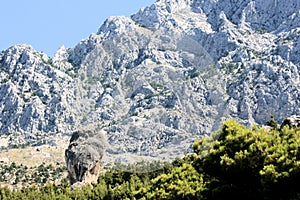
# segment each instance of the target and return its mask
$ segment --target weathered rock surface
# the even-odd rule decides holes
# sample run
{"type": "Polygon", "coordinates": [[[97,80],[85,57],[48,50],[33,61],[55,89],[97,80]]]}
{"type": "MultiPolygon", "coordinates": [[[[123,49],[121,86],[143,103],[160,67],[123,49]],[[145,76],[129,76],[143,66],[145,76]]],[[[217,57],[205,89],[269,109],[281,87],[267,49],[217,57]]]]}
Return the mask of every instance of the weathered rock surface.
{"type": "Polygon", "coordinates": [[[26,45],[13,46],[0,54],[0,128],[2,135],[15,132],[25,135],[27,140],[35,137],[36,133],[44,135],[62,133],[69,133],[87,124],[96,124],[107,133],[108,144],[107,155],[110,161],[131,161],[137,158],[150,158],[171,159],[188,151],[192,142],[196,139],[217,129],[222,121],[228,118],[234,118],[246,125],[265,124],[273,114],[276,121],[283,121],[286,117],[300,114],[300,2],[296,0],[281,1],[273,0],[245,0],[237,1],[225,0],[221,1],[215,0],[200,1],[196,0],[160,0],[148,7],[143,9],[130,17],[109,17],[96,33],[92,34],[73,48],[66,49],[62,47],[52,59],[26,45]]]}
{"type": "Polygon", "coordinates": [[[70,140],[70,143],[68,147],[65,152],[65,158],[69,175],[70,185],[72,186],[81,185],[89,183],[97,183],[100,171],[101,160],[106,149],[106,145],[107,141],[103,132],[94,130],[94,131],[89,130],[85,131],[78,131],[74,132],[70,140]]]}

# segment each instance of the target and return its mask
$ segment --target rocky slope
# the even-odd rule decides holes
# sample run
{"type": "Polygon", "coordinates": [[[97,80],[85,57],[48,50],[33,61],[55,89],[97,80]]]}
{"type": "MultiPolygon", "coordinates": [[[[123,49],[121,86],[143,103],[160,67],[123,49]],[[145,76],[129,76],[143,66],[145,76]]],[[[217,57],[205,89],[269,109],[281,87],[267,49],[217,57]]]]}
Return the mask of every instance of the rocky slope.
{"type": "Polygon", "coordinates": [[[0,129],[2,134],[19,133],[27,141],[34,141],[38,134],[43,136],[69,133],[75,130],[92,126],[105,131],[108,139],[107,154],[109,161],[133,161],[142,158],[163,158],[170,159],[187,152],[193,140],[217,129],[222,121],[228,118],[234,118],[247,125],[256,124],[265,124],[272,114],[278,121],[282,121],[285,117],[300,113],[300,2],[296,0],[281,1],[273,0],[245,0],[237,1],[225,0],[221,1],[211,0],[160,0],[152,5],[141,10],[129,18],[120,16],[108,18],[96,34],[92,34],[73,48],[60,48],[52,59],[26,45],[18,45],[0,53],[0,112],[0,129]]]}

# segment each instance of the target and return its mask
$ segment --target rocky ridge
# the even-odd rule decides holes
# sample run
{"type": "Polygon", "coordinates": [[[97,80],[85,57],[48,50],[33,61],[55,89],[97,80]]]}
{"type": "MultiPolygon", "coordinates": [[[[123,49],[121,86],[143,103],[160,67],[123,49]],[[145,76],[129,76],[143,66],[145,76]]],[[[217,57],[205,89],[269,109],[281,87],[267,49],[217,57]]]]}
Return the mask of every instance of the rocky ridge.
{"type": "Polygon", "coordinates": [[[300,113],[300,23],[299,19],[300,2],[293,0],[284,1],[264,0],[221,1],[209,0],[161,0],[129,17],[111,17],[106,20],[96,34],[92,34],[73,48],[60,48],[52,59],[26,45],[13,46],[0,54],[0,91],[1,99],[0,129],[2,134],[20,133],[24,137],[24,141],[34,141],[37,134],[44,135],[66,134],[93,124],[106,133],[108,144],[106,154],[111,162],[118,161],[130,162],[147,158],[170,159],[188,152],[193,141],[201,136],[217,129],[222,121],[228,118],[235,118],[246,125],[266,123],[272,114],[279,122],[288,116],[300,113]]]}

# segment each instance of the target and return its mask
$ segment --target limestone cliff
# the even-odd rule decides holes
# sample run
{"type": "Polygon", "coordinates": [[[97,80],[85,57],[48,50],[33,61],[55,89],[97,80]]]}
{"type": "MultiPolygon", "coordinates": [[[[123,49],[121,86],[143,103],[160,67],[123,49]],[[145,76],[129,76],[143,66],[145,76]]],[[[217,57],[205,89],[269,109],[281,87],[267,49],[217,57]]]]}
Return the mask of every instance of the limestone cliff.
{"type": "Polygon", "coordinates": [[[300,2],[296,0],[281,1],[275,0],[243,0],[239,1],[225,0],[160,0],[150,6],[142,9],[130,17],[109,17],[96,34],[92,34],[73,48],[61,48],[52,59],[45,54],[37,52],[27,45],[20,45],[12,47],[0,54],[0,129],[2,134],[20,133],[27,140],[34,140],[36,134],[45,135],[61,133],[70,133],[89,124],[95,124],[106,133],[108,142],[107,155],[110,161],[130,161],[141,158],[171,159],[190,150],[191,143],[196,139],[217,129],[223,120],[233,118],[246,125],[266,123],[272,114],[280,123],[286,117],[300,113],[300,2]]]}

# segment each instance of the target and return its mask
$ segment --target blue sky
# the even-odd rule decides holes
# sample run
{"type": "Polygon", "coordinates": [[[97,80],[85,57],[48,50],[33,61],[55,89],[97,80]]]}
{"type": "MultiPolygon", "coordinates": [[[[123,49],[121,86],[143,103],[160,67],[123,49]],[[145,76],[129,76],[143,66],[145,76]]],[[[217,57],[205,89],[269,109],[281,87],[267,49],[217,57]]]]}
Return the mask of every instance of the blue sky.
{"type": "Polygon", "coordinates": [[[96,33],[98,29],[109,16],[122,15],[129,16],[135,13],[141,8],[152,4],[156,0],[111,0],[108,1],[100,0],[19,0],[9,0],[1,2],[1,9],[0,16],[1,20],[0,31],[0,50],[4,50],[13,45],[18,44],[30,44],[38,51],[42,51],[52,56],[61,45],[65,45],[67,47],[73,47],[83,39],[87,37],[92,33],[96,33]]]}

